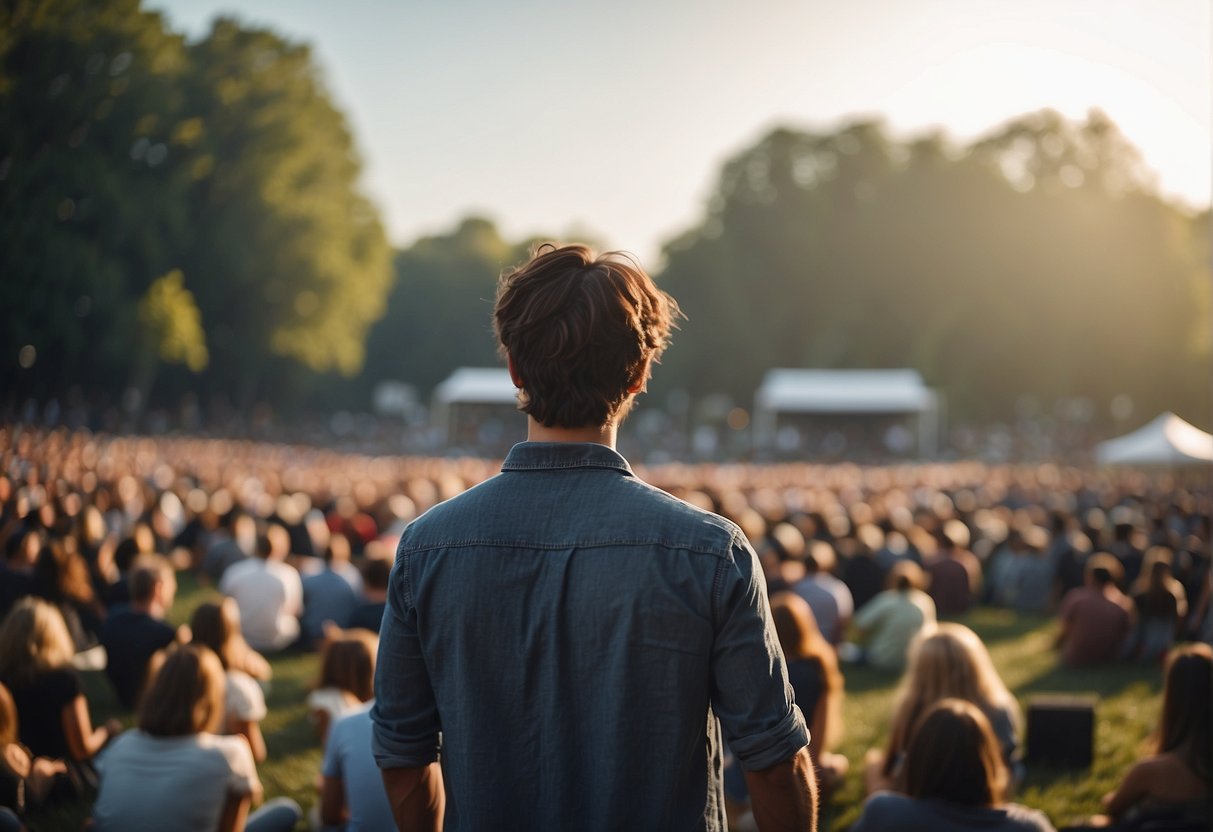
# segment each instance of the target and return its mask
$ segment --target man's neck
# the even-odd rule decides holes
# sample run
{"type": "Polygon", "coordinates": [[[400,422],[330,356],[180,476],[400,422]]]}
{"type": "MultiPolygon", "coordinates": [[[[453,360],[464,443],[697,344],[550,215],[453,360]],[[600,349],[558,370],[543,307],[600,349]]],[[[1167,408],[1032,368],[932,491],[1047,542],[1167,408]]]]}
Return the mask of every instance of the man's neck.
{"type": "Polygon", "coordinates": [[[544,426],[528,415],[528,441],[535,442],[570,443],[584,442],[601,444],[614,449],[616,444],[616,437],[617,427],[613,422],[603,426],[595,427],[569,428],[544,426]]]}

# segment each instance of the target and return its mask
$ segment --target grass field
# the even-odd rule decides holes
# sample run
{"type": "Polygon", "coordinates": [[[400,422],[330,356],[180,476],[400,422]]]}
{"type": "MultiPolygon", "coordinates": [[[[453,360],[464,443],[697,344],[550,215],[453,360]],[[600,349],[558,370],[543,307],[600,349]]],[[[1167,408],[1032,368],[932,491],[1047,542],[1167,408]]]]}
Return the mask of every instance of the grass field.
{"type": "MultiPolygon", "coordinates": [[[[1100,796],[1115,787],[1155,726],[1160,705],[1161,671],[1155,666],[1125,665],[1096,670],[1073,671],[1060,666],[1051,647],[1053,628],[1048,618],[1018,616],[1002,610],[978,610],[961,620],[984,638],[1005,681],[1026,707],[1027,696],[1045,693],[1093,693],[1098,695],[1095,761],[1090,771],[1072,772],[1030,770],[1016,800],[1046,812],[1058,828],[1098,811],[1100,796]]],[[[295,655],[273,660],[274,678],[267,699],[269,715],[262,725],[270,758],[258,768],[268,797],[287,794],[308,810],[316,800],[314,784],[321,757],[307,718],[305,697],[318,669],[315,655],[295,655]]],[[[847,692],[843,716],[845,735],[838,750],[850,758],[852,769],[846,781],[824,809],[822,830],[844,830],[857,819],[863,795],[861,776],[863,754],[868,748],[881,745],[886,736],[896,678],[865,668],[845,668],[847,692]]],[[[32,832],[80,829],[88,813],[89,806],[84,801],[46,809],[28,820],[32,832]]],[[[212,597],[212,590],[199,587],[189,575],[181,575],[180,592],[171,617],[174,623],[187,622],[195,606],[212,597]]],[[[86,682],[95,723],[118,712],[114,697],[101,673],[87,673],[86,682]]]]}

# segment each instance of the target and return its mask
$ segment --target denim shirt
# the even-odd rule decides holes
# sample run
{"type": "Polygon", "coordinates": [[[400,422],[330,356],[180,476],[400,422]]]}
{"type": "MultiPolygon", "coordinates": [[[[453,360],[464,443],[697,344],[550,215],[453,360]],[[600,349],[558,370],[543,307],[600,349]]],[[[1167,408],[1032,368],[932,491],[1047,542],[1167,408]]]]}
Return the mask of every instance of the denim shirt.
{"type": "Polygon", "coordinates": [[[759,771],[791,758],[808,743],[808,732],[789,685],[756,555],[734,523],[697,509],[637,479],[622,456],[604,445],[524,442],[511,449],[500,474],[427,512],[404,531],[391,575],[375,680],[373,749],[380,768],[419,767],[441,759],[447,797],[446,829],[725,830],[720,729],[744,768],[759,771]]]}

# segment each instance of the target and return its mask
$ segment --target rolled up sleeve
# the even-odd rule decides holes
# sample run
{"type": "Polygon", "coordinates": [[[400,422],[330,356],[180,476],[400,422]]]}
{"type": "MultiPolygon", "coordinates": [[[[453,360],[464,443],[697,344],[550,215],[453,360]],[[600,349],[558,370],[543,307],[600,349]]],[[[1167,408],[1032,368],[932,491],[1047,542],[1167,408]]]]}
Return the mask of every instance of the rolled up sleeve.
{"type": "Polygon", "coordinates": [[[375,677],[375,703],[370,714],[373,722],[372,748],[377,765],[383,769],[421,767],[439,759],[441,725],[429,674],[424,661],[409,581],[409,555],[400,554],[392,569],[387,603],[381,629],[375,677]]]}
{"type": "Polygon", "coordinates": [[[784,658],[775,633],[758,558],[749,544],[741,540],[734,545],[731,558],[722,562],[717,571],[714,595],[717,628],[713,650],[711,676],[713,711],[719,719],[732,751],[746,770],[762,770],[788,760],[809,743],[809,733],[787,678],[784,658]]]}

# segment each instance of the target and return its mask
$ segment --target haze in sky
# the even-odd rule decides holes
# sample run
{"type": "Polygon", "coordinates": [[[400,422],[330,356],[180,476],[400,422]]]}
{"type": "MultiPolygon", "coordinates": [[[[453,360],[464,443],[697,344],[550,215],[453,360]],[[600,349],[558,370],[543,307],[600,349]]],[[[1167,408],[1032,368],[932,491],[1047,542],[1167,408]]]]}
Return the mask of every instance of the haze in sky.
{"type": "Polygon", "coordinates": [[[959,141],[972,138],[1021,113],[1049,106],[1078,119],[1094,106],[1109,114],[1158,173],[1162,191],[1198,209],[1209,205],[1211,173],[1210,3],[1206,0],[783,0],[601,0],[575,3],[546,0],[150,0],[177,28],[196,38],[205,34],[215,14],[231,14],[312,44],[336,100],[349,119],[365,164],[364,186],[381,208],[392,241],[406,246],[422,234],[442,232],[473,212],[493,219],[510,239],[536,233],[592,236],[605,245],[635,251],[650,268],[658,265],[661,244],[699,220],[722,161],[777,125],[826,128],[861,117],[879,116],[903,136],[940,126],[959,141]]]}

